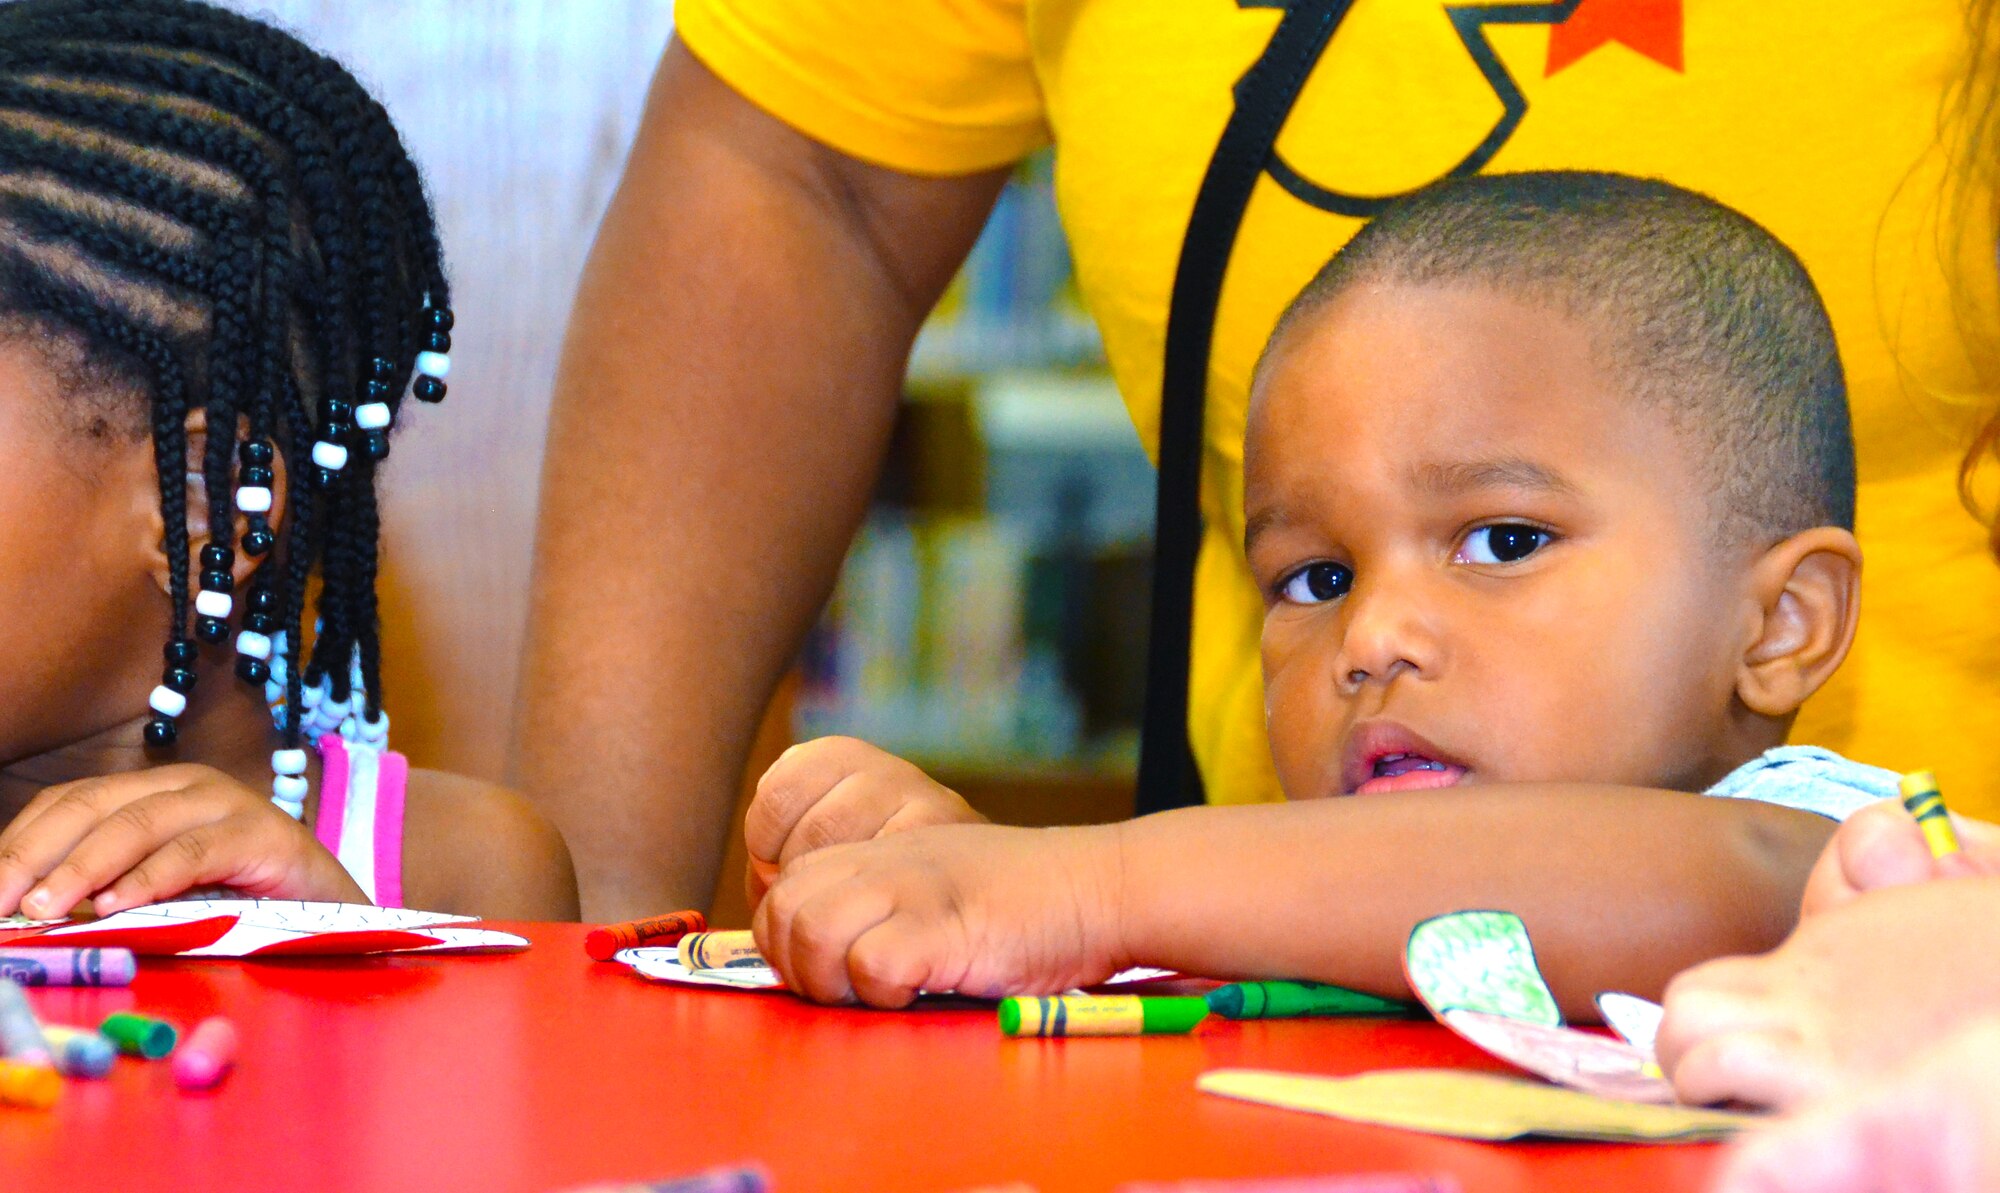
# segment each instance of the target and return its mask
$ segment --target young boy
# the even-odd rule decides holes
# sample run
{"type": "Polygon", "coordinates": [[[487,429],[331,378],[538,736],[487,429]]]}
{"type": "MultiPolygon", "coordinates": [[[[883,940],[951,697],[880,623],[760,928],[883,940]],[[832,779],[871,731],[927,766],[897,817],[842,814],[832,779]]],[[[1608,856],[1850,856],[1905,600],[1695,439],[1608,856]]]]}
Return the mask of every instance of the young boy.
{"type": "Polygon", "coordinates": [[[1270,744],[1288,804],[1188,809],[1111,826],[1039,830],[939,823],[977,817],[909,764],[838,738],[795,748],[765,776],[748,827],[754,869],[774,879],[755,916],[761,947],[794,988],[815,999],[903,1006],[919,991],[1047,992],[1098,981],[1126,964],[1155,964],[1215,977],[1300,977],[1401,994],[1401,946],[1419,919],[1464,908],[1503,907],[1524,916],[1565,1010],[1587,1018],[1592,993],[1615,988],[1656,996],[1669,976],[1699,959],[1774,945],[1792,925],[1803,881],[1839,817],[1894,791],[1893,776],[1816,751],[1779,750],[1795,711],[1841,664],[1856,625],[1860,560],[1853,527],[1854,465],[1842,376],[1828,320],[1797,258],[1752,222],[1708,199],[1656,182],[1593,173],[1474,176],[1433,187],[1387,209],[1331,261],[1282,318],[1256,374],[1245,442],[1244,549],[1268,604],[1262,643],[1270,744]]]}

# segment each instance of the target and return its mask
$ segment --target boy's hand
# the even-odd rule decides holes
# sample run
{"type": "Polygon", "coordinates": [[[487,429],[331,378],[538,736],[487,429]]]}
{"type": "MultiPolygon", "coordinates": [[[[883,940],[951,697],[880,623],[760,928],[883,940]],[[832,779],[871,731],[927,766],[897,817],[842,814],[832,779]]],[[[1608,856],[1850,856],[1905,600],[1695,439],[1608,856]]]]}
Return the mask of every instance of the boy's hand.
{"type": "Polygon", "coordinates": [[[1101,981],[1125,966],[1119,919],[1120,827],[1028,829],[954,824],[814,852],[786,867],[753,918],[760,950],[794,990],[820,1002],[860,1001],[877,1007],[903,1007],[925,990],[985,996],[1049,993],[1101,981]]]}
{"type": "Polygon", "coordinates": [[[1842,824],[1821,855],[1808,880],[1801,904],[1802,915],[1809,916],[1843,905],[1864,892],[1940,878],[2000,874],[2000,826],[1952,816],[1962,851],[1933,860],[1921,829],[1897,800],[1884,800],[1860,810],[1842,824]]]}
{"type": "Polygon", "coordinates": [[[853,738],[828,737],[797,745],[784,752],[760,780],[745,820],[745,838],[749,861],[746,888],[751,908],[757,907],[779,871],[807,853],[833,845],[864,841],[913,828],[948,824],[985,823],[985,819],[956,794],[907,761],[853,738]]]}
{"type": "Polygon", "coordinates": [[[1673,980],[1665,994],[1666,1015],[1658,1039],[1659,1058],[1683,1100],[1695,1103],[1734,1101],[1785,1108],[1882,1075],[1949,1030],[2000,1003],[2000,880],[1979,878],[1914,884],[1879,890],[1801,922],[1784,945],[1764,956],[1727,958],[1691,968],[1673,980]]]}
{"type": "Polygon", "coordinates": [[[87,899],[98,916],[171,897],[193,888],[224,885],[247,896],[366,903],[362,890],[305,826],[289,817],[262,795],[209,766],[173,765],[56,785],[40,792],[0,834],[0,916],[18,911],[36,919],[61,918],[87,899]]]}

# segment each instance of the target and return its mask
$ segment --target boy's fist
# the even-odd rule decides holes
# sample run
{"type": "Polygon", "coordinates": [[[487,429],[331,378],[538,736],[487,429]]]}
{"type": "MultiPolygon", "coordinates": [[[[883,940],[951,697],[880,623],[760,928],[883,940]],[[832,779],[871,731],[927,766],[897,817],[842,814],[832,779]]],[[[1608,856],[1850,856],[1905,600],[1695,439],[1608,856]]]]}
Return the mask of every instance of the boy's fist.
{"type": "Polygon", "coordinates": [[[751,908],[756,908],[780,870],[803,855],[834,845],[864,841],[915,827],[986,822],[956,793],[930,778],[915,765],[861,741],[844,737],[826,737],[792,747],[781,756],[760,780],[744,824],[749,863],[746,886],[751,908]]]}

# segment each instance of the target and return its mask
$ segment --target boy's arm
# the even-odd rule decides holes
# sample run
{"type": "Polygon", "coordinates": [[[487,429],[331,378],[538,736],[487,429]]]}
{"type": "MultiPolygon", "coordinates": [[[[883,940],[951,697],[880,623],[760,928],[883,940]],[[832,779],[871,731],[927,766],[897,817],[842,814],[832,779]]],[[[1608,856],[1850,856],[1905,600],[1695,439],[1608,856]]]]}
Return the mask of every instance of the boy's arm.
{"type": "Polygon", "coordinates": [[[502,920],[575,921],[579,915],[575,877],[567,847],[558,830],[523,797],[505,788],[469,777],[428,770],[411,771],[406,809],[403,864],[405,901],[412,907],[502,920]]]}
{"type": "Polygon", "coordinates": [[[970,993],[1043,992],[1096,981],[1129,964],[1159,965],[1206,976],[1314,978],[1386,994],[1405,993],[1400,962],[1411,927],[1428,916],[1475,908],[1514,910],[1525,919],[1552,987],[1569,1015],[1594,1020],[1593,995],[1613,988],[1656,998],[1674,973],[1707,957],[1770,948],[1790,930],[1807,872],[1835,826],[1818,816],[1769,805],[1667,792],[1560,785],[1519,785],[1245,807],[1189,809],[1098,828],[1042,830],[965,826],[926,829],[806,855],[788,867],[757,914],[760,939],[775,966],[811,997],[900,1005],[920,989],[960,989],[970,993]]]}

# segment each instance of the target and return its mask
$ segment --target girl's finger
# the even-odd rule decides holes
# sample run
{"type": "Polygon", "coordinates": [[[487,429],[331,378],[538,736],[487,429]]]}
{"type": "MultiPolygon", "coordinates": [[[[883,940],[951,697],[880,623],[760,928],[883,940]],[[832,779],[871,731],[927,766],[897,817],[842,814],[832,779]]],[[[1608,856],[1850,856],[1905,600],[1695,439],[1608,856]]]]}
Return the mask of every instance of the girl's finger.
{"type": "Polygon", "coordinates": [[[37,918],[53,918],[67,914],[86,889],[55,910],[45,910],[60,901],[59,896],[31,900],[33,891],[48,878],[103,821],[134,802],[181,786],[188,776],[176,767],[93,778],[45,789],[15,820],[0,843],[0,915],[17,909],[37,918]]]}
{"type": "Polygon", "coordinates": [[[234,806],[219,790],[199,787],[157,792],[126,802],[92,825],[21,900],[21,910],[39,919],[67,915],[78,903],[102,890],[165,844],[228,813],[234,806]]]}
{"type": "Polygon", "coordinates": [[[240,812],[200,822],[145,853],[93,899],[93,910],[100,916],[178,896],[196,887],[218,886],[255,891],[292,855],[293,847],[284,826],[268,815],[240,812]]]}

